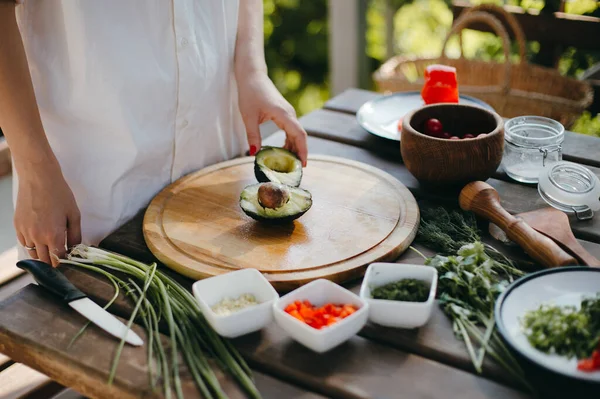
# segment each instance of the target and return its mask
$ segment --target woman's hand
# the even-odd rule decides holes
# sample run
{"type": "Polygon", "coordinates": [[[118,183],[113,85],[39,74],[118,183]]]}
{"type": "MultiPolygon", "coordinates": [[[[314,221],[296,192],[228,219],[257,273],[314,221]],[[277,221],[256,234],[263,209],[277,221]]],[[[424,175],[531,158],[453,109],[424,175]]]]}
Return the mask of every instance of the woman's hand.
{"type": "Polygon", "coordinates": [[[15,15],[15,3],[0,1],[0,24],[2,31],[0,38],[0,124],[11,151],[11,155],[19,181],[14,221],[18,240],[25,247],[31,248],[28,255],[56,266],[59,258],[65,257],[65,238],[70,246],[81,242],[80,214],[73,195],[64,178],[59,164],[47,140],[41,121],[22,40],[15,15]]]}
{"type": "Polygon", "coordinates": [[[31,257],[58,266],[58,260],[66,255],[66,248],[81,243],[80,213],[72,192],[65,180],[59,167],[52,167],[41,171],[19,175],[19,182],[14,222],[19,242],[27,249],[31,257]]]}
{"type": "Polygon", "coordinates": [[[261,147],[261,138],[259,126],[263,122],[271,120],[287,134],[284,148],[296,153],[305,167],[307,162],[307,152],[306,133],[297,119],[294,108],[287,102],[264,72],[257,72],[238,80],[238,92],[240,109],[246,129],[251,156],[255,154],[261,147]]]}

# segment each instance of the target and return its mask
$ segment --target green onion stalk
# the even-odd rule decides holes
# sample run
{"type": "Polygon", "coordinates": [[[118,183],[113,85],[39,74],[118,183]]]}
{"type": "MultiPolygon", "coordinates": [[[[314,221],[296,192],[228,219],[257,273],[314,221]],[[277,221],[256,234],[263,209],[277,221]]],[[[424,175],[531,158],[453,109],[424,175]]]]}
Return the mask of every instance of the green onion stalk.
{"type": "MultiPolygon", "coordinates": [[[[165,398],[183,398],[180,371],[181,364],[185,364],[199,391],[206,398],[227,398],[209,362],[211,359],[225,372],[232,376],[251,398],[261,398],[260,394],[254,385],[250,368],[231,343],[218,335],[210,326],[204,317],[196,300],[190,292],[169,276],[158,269],[156,263],[146,264],[116,253],[81,244],[73,248],[61,263],[79,267],[106,277],[113,285],[115,292],[105,309],[111,305],[122,291],[135,303],[133,311],[127,323],[129,329],[136,319],[140,321],[147,333],[148,340],[147,345],[150,383],[153,390],[161,383],[165,398]],[[167,337],[160,333],[159,325],[166,325],[167,337]]],[[[123,338],[119,344],[112,364],[108,382],[113,384],[124,343],[123,338]]],[[[83,333],[89,322],[74,337],[71,344],[83,333]]]]}

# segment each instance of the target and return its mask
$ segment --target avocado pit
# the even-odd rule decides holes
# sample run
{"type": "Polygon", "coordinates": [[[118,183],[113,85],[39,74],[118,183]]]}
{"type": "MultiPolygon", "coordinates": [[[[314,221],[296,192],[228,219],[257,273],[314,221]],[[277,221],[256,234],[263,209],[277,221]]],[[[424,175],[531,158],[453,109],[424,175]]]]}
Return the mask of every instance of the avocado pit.
{"type": "Polygon", "coordinates": [[[290,192],[288,188],[283,185],[270,182],[264,183],[258,188],[258,201],[260,205],[266,208],[275,209],[280,208],[288,202],[290,198],[290,192]]]}

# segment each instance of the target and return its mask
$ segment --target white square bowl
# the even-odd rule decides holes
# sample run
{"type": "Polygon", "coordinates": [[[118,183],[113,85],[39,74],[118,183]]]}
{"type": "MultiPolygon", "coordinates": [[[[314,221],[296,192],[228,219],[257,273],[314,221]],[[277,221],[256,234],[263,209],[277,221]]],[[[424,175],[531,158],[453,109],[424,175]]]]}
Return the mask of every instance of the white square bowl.
{"type": "Polygon", "coordinates": [[[272,305],[280,296],[265,277],[257,269],[243,269],[200,280],[194,283],[192,287],[193,293],[198,302],[203,313],[209,323],[217,333],[224,337],[233,338],[259,330],[273,321],[272,305]],[[260,304],[245,308],[228,315],[218,315],[211,308],[225,297],[231,297],[236,298],[245,293],[253,294],[260,304]]]}
{"type": "Polygon", "coordinates": [[[295,340],[316,352],[323,353],[339,345],[359,332],[366,323],[368,316],[369,304],[350,291],[326,279],[317,279],[287,294],[276,301],[273,306],[275,321],[295,340]],[[351,315],[327,327],[316,329],[299,320],[285,312],[285,307],[297,300],[307,300],[316,306],[321,306],[327,303],[351,304],[359,309],[351,315]]]}
{"type": "Polygon", "coordinates": [[[360,297],[370,304],[369,321],[383,326],[410,329],[422,326],[429,320],[435,300],[437,288],[438,274],[435,268],[431,266],[390,263],[372,263],[367,269],[361,286],[360,297]],[[374,299],[371,295],[371,289],[406,278],[422,280],[430,285],[430,292],[426,302],[413,302],[390,300],[374,299]]]}

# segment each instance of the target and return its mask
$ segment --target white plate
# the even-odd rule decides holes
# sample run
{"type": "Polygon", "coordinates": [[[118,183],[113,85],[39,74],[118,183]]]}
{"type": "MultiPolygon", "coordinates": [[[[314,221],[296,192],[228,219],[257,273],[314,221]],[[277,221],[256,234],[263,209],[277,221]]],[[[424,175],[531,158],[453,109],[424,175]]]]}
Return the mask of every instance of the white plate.
{"type": "MultiPolygon", "coordinates": [[[[415,91],[413,92],[401,92],[395,93],[381,97],[363,104],[357,113],[357,120],[360,125],[370,133],[380,137],[396,141],[400,141],[400,135],[397,128],[397,124],[400,118],[407,114],[407,113],[424,105],[420,92],[415,91]]],[[[478,99],[469,96],[459,95],[459,103],[462,104],[479,106],[493,111],[493,108],[486,103],[478,99]]]]}
{"type": "Polygon", "coordinates": [[[495,319],[500,333],[513,349],[539,366],[560,374],[586,381],[600,382],[600,371],[592,372],[585,372],[577,370],[577,360],[555,355],[546,354],[532,347],[523,333],[520,320],[526,312],[537,309],[543,304],[570,305],[579,306],[584,296],[595,296],[600,290],[600,268],[580,267],[557,267],[528,275],[516,281],[507,290],[497,301],[496,306],[495,319]]]}

